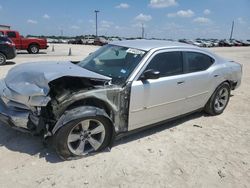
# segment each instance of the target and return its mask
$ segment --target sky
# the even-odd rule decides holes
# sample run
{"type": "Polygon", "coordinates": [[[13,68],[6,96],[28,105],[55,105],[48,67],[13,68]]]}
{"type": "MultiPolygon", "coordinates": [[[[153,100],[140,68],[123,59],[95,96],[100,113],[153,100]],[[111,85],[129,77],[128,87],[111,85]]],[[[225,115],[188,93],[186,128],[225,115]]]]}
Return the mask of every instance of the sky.
{"type": "Polygon", "coordinates": [[[70,36],[91,34],[95,34],[95,15],[94,10],[99,10],[98,17],[98,35],[129,37],[136,37],[141,36],[141,25],[143,24],[145,28],[145,36],[148,38],[168,38],[172,39],[185,38],[218,38],[220,39],[229,38],[233,19],[235,23],[234,33],[233,37],[240,39],[250,39],[250,0],[70,0],[0,0],[0,24],[10,25],[12,29],[20,31],[24,35],[30,34],[37,35],[61,35],[70,36]]]}

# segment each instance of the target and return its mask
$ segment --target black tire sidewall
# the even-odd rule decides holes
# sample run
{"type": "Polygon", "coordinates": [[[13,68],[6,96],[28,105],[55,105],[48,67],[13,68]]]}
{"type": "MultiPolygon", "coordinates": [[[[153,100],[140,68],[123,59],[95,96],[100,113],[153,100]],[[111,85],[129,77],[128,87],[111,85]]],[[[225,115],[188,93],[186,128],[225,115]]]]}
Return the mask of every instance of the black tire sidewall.
{"type": "Polygon", "coordinates": [[[0,56],[2,56],[4,60],[2,63],[0,61],[0,65],[4,65],[6,62],[6,56],[2,53],[0,53],[0,56]]]}
{"type": "Polygon", "coordinates": [[[213,95],[211,99],[212,99],[209,106],[210,106],[211,110],[214,115],[218,115],[222,113],[223,113],[223,112],[227,106],[230,98],[230,87],[228,83],[224,83],[220,85],[216,90],[213,95]],[[226,88],[228,91],[228,96],[229,94],[227,102],[223,109],[219,111],[216,110],[214,106],[216,98],[216,97],[221,89],[226,88]]]}
{"type": "Polygon", "coordinates": [[[69,150],[67,142],[68,136],[73,128],[80,122],[87,119],[92,119],[100,121],[104,126],[105,130],[105,136],[104,140],[102,144],[96,152],[100,151],[107,147],[108,144],[110,143],[112,134],[111,124],[107,118],[103,116],[88,116],[86,117],[80,118],[69,122],[59,129],[53,137],[53,144],[55,148],[57,153],[62,159],[67,160],[78,157],[84,157],[82,156],[78,156],[74,154],[69,150]]]}
{"type": "Polygon", "coordinates": [[[33,44],[29,46],[28,51],[29,53],[34,54],[40,53],[39,52],[39,46],[35,44],[33,44]],[[33,53],[31,49],[34,47],[38,48],[36,49],[38,50],[34,53],[33,53]]]}

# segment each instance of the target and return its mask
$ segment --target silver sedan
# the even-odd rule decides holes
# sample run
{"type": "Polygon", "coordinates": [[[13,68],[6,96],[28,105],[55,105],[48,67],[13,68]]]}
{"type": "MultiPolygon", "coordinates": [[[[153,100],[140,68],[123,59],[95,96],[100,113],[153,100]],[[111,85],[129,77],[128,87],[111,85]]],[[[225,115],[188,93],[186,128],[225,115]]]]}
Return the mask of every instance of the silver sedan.
{"type": "Polygon", "coordinates": [[[29,63],[16,66],[8,72],[6,78],[0,81],[0,122],[17,129],[35,134],[42,134],[45,139],[53,138],[53,143],[59,156],[64,159],[69,159],[89,154],[111,146],[115,138],[122,136],[133,130],[140,130],[146,126],[159,124],[198,110],[203,110],[211,115],[218,115],[222,113],[228,104],[231,90],[236,89],[241,84],[242,66],[235,62],[226,60],[206,50],[189,45],[175,42],[151,40],[132,40],[115,42],[102,47],[80,62],[43,62],[29,63]]]}

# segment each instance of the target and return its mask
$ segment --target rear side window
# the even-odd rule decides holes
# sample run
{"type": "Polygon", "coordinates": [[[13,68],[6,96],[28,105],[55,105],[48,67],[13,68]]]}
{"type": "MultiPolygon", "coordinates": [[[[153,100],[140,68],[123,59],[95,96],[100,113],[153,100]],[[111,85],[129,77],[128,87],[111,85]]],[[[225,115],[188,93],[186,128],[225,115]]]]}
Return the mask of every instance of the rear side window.
{"type": "Polygon", "coordinates": [[[14,32],[7,32],[7,36],[10,38],[16,38],[16,33],[14,32]]]}
{"type": "Polygon", "coordinates": [[[181,74],[183,73],[183,63],[182,52],[178,52],[166,52],[155,55],[147,67],[146,70],[151,69],[155,70],[160,71],[160,73],[161,77],[170,76],[181,74]]]}
{"type": "Polygon", "coordinates": [[[214,59],[209,56],[202,53],[194,52],[185,52],[186,61],[187,65],[187,71],[188,73],[192,72],[203,71],[207,69],[214,63],[214,59]]]}

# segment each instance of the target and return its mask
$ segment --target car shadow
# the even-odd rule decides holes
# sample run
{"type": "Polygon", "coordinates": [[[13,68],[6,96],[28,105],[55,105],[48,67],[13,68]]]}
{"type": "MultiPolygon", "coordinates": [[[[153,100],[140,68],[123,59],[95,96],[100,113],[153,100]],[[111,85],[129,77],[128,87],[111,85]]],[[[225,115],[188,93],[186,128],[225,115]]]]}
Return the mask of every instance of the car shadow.
{"type": "MultiPolygon", "coordinates": [[[[31,54],[27,52],[17,52],[17,56],[19,54],[24,54],[33,55],[37,55],[35,54],[31,54]]],[[[36,53],[39,54],[47,54],[47,52],[38,52],[40,53],[36,53]]]]}
{"type": "MultiPolygon", "coordinates": [[[[140,139],[144,137],[147,137],[166,130],[173,128],[177,126],[181,126],[184,122],[194,119],[199,118],[203,116],[209,116],[204,112],[196,112],[179,118],[174,120],[169,121],[165,123],[159,124],[155,126],[151,126],[146,129],[139,131],[141,132],[136,131],[122,137],[121,137],[115,141],[114,146],[114,147],[118,145],[126,144],[126,143],[140,139]]],[[[196,127],[201,127],[198,125],[193,125],[196,127]]]]}
{"type": "Polygon", "coordinates": [[[15,62],[11,61],[6,61],[6,63],[1,65],[0,66],[8,65],[12,65],[17,64],[15,62]]]}
{"type": "MultiPolygon", "coordinates": [[[[31,136],[30,134],[17,131],[9,127],[0,124],[0,135],[2,135],[0,138],[0,148],[4,147],[14,152],[25,153],[38,158],[45,158],[46,161],[50,163],[57,163],[64,161],[58,157],[52,146],[51,142],[44,143],[42,138],[38,136],[31,136]]],[[[197,112],[175,120],[148,128],[144,130],[139,133],[133,133],[120,138],[114,142],[113,147],[120,145],[143,138],[174,127],[179,126],[183,123],[189,120],[198,118],[207,115],[202,112],[197,112]]],[[[102,152],[108,152],[111,150],[107,149],[102,152]]],[[[90,157],[97,154],[92,154],[86,157],[90,157]]],[[[200,125],[195,125],[198,126],[200,125]]]]}
{"type": "Polygon", "coordinates": [[[20,153],[24,153],[28,154],[37,158],[45,158],[46,161],[52,163],[57,163],[62,161],[56,154],[53,150],[49,145],[44,144],[43,139],[42,137],[38,136],[32,136],[31,134],[27,133],[20,132],[4,125],[0,125],[0,136],[1,134],[0,141],[0,148],[4,147],[11,151],[20,153]]]}

